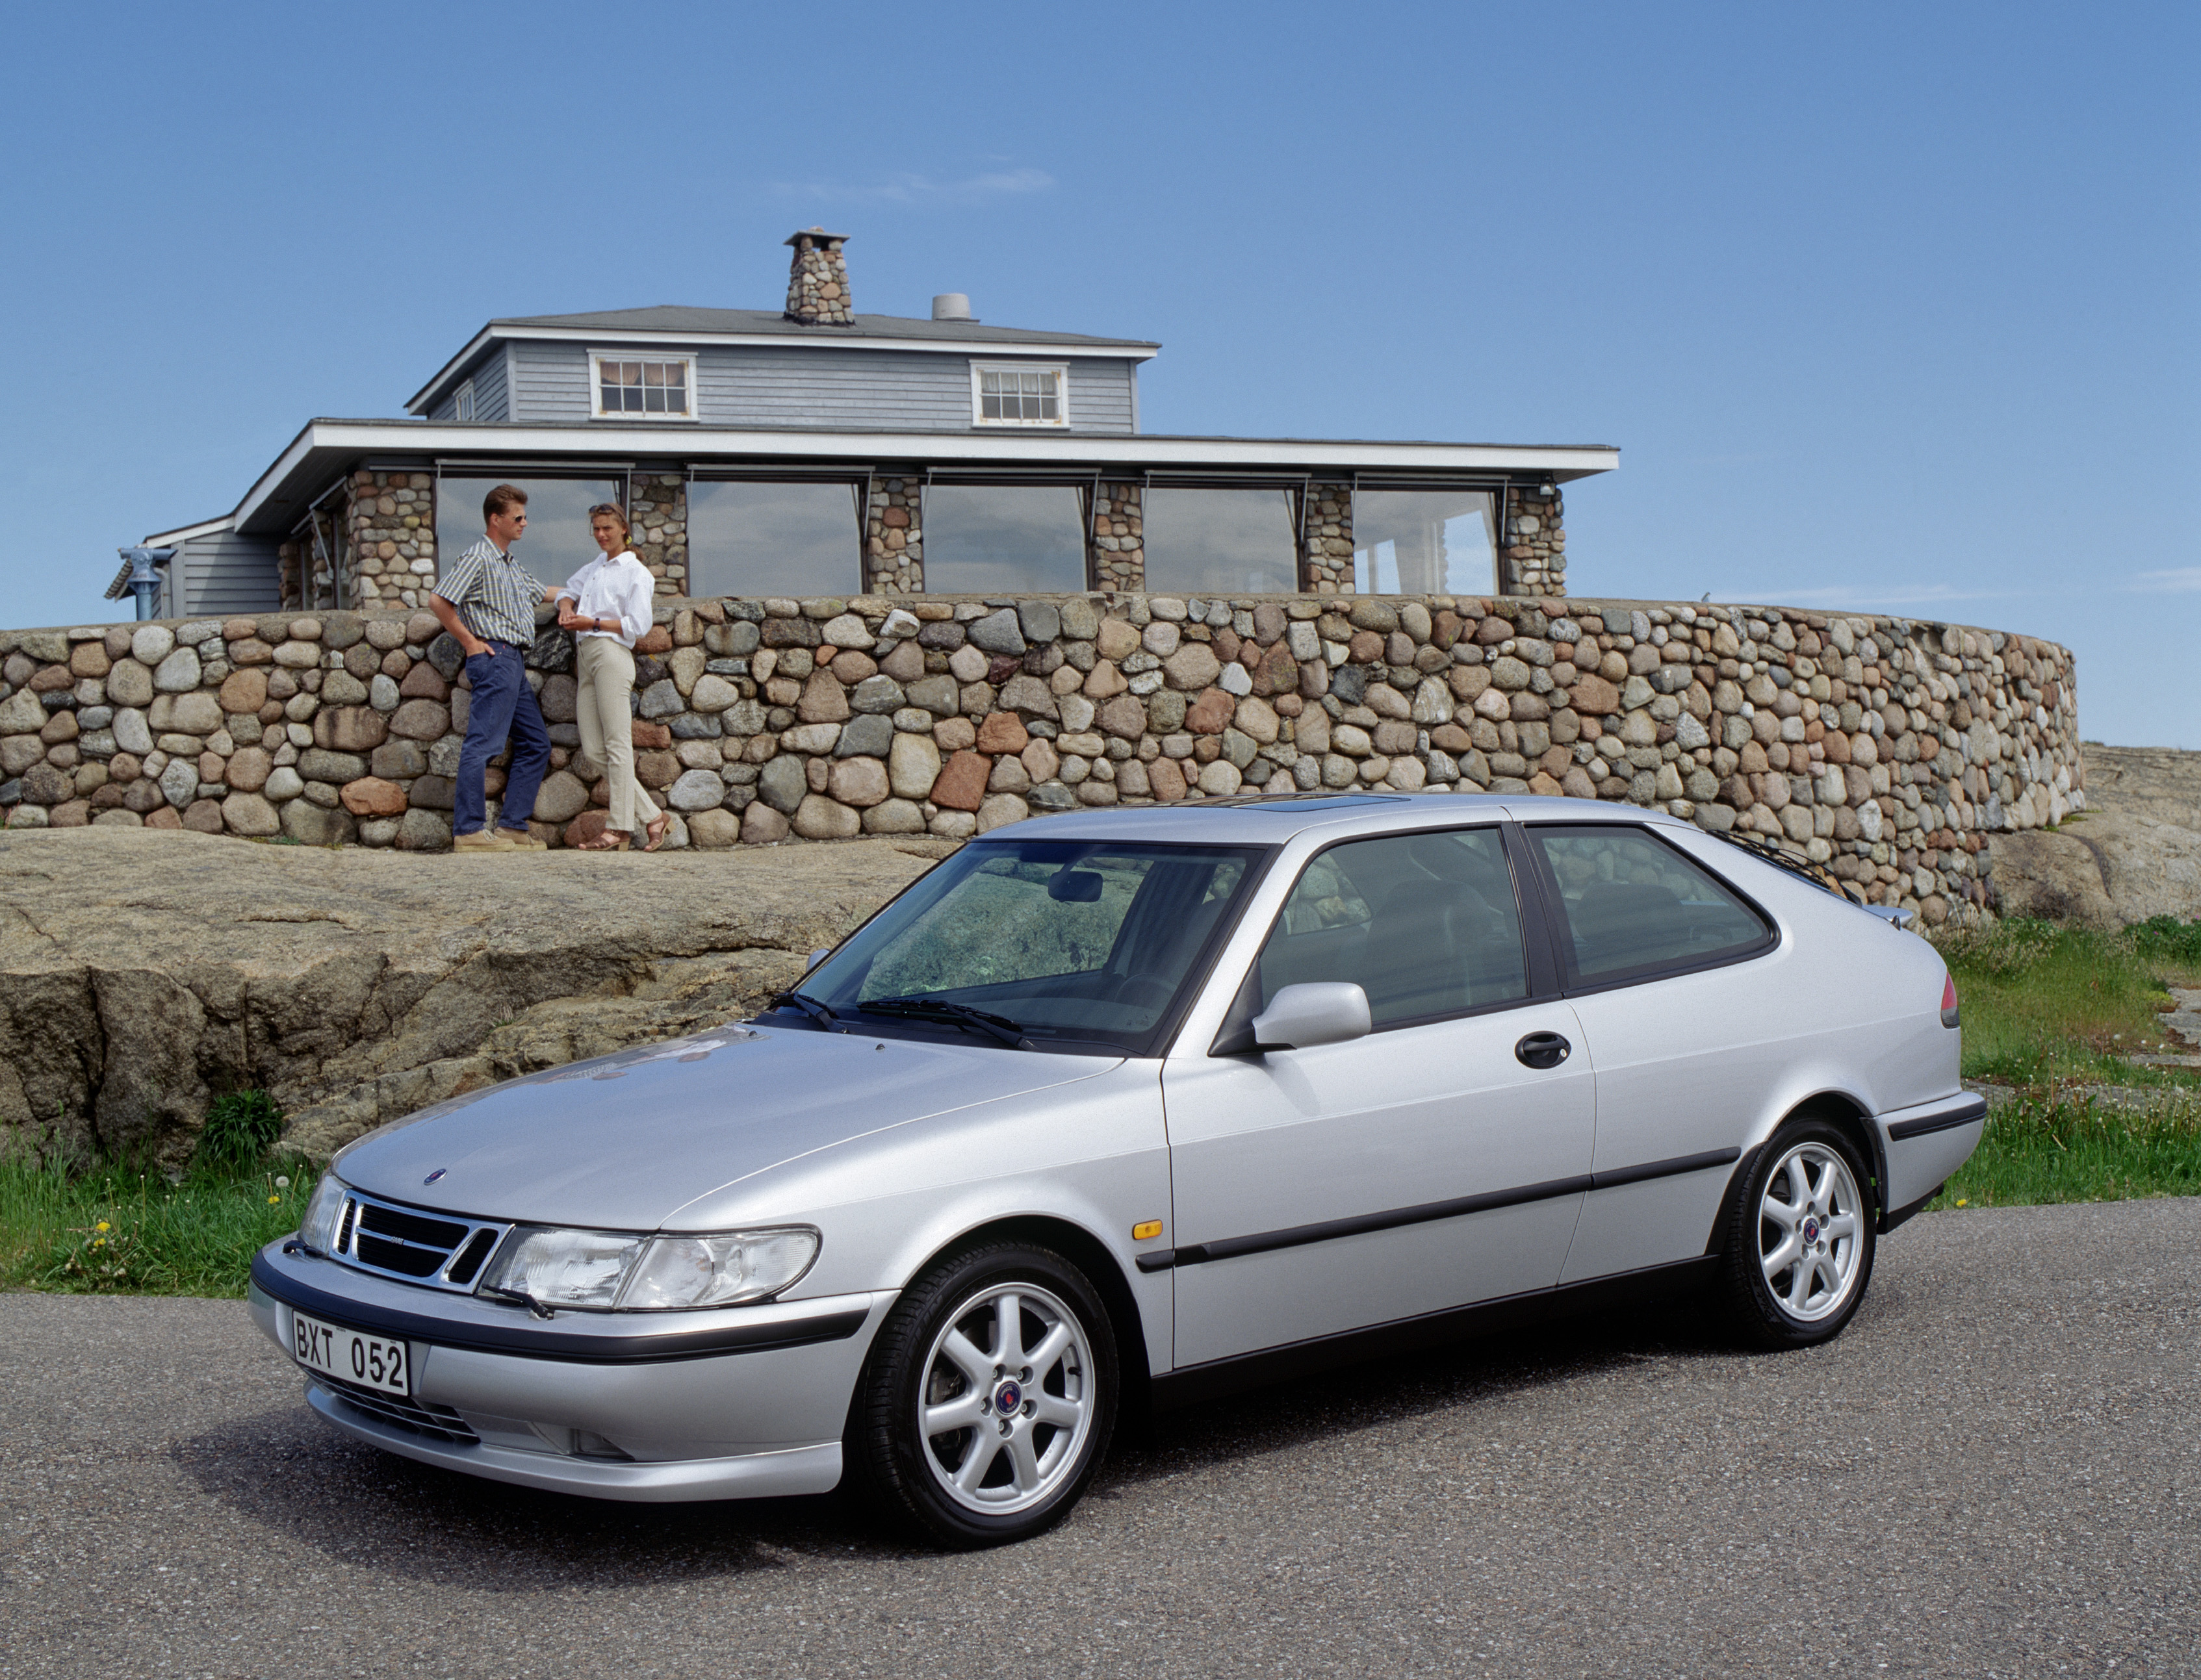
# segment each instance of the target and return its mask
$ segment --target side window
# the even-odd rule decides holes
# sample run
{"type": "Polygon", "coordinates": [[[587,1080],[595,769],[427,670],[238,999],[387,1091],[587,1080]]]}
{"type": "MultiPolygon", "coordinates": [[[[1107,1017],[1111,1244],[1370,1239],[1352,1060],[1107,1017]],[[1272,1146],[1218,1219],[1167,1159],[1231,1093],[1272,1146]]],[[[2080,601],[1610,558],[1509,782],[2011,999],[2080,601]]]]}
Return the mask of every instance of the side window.
{"type": "Polygon", "coordinates": [[[1364,987],[1376,1027],[1452,1014],[1526,997],[1528,988],[1517,905],[1500,832],[1493,828],[1393,836],[1337,846],[1313,858],[1296,883],[1259,959],[1258,982],[1262,1009],[1286,985],[1319,981],[1350,981],[1364,987]]]}
{"type": "Polygon", "coordinates": [[[1631,827],[1601,826],[1530,828],[1531,842],[1541,848],[1559,890],[1562,940],[1576,979],[1589,982],[1622,980],[1666,968],[1692,966],[1746,954],[1768,944],[1771,932],[1758,916],[1714,876],[1644,830],[1631,827]]]}

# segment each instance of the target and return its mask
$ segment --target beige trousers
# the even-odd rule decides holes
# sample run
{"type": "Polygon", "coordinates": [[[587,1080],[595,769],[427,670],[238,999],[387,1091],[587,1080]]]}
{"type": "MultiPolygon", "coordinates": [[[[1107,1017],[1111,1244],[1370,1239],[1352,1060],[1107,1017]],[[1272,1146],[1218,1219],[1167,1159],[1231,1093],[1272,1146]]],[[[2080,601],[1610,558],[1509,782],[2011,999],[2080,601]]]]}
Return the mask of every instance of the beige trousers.
{"type": "Polygon", "coordinates": [[[589,635],[576,638],[577,718],[584,756],[603,769],[609,780],[608,830],[632,833],[656,819],[661,811],[635,780],[630,699],[636,673],[633,654],[611,636],[589,635]]]}

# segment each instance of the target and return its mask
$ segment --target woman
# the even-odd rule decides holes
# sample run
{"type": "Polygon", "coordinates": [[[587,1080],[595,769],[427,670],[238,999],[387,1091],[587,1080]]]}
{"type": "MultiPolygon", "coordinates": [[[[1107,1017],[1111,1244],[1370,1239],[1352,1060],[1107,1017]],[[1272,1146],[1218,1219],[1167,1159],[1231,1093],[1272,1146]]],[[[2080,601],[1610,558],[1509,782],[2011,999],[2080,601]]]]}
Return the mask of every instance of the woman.
{"type": "Polygon", "coordinates": [[[663,843],[670,820],[638,785],[634,776],[631,698],[635,676],[634,643],[651,625],[654,579],[629,547],[629,523],[619,507],[606,502],[590,508],[590,530],[602,553],[583,566],[560,591],[559,624],[575,635],[578,721],[584,757],[602,765],[609,780],[609,816],[603,834],[576,849],[596,851],[626,849],[638,817],[646,827],[645,851],[655,852],[663,843]]]}

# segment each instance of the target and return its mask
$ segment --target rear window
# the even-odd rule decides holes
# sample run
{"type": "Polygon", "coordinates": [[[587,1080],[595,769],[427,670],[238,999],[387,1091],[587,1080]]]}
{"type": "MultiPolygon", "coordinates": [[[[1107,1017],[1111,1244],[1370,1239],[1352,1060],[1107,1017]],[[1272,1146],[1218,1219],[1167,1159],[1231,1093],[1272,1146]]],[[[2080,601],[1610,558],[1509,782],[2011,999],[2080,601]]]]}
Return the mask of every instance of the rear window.
{"type": "Polygon", "coordinates": [[[1630,826],[1538,827],[1529,831],[1558,889],[1562,952],[1570,968],[1570,983],[1613,982],[1676,968],[1697,967],[1746,956],[1770,945],[1771,929],[1754,910],[1713,875],[1646,831],[1630,826]]]}

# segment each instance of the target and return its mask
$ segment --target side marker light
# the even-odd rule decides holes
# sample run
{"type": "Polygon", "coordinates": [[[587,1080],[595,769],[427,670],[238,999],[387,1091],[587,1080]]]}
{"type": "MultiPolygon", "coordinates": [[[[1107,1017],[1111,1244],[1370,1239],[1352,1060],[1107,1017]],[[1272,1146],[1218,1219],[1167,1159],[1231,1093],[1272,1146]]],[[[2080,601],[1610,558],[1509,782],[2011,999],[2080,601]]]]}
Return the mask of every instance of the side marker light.
{"type": "Polygon", "coordinates": [[[1131,1234],[1134,1240],[1144,1241],[1159,1237],[1163,1231],[1164,1224],[1162,1220],[1155,1220],[1141,1222],[1133,1226],[1131,1234]]]}

